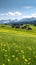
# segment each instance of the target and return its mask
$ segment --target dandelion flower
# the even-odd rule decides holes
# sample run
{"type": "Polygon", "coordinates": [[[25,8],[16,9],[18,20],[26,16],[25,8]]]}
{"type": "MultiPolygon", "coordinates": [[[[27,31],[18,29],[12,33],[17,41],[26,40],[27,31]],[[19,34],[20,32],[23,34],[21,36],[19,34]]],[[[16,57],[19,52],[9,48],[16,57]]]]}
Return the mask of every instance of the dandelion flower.
{"type": "Polygon", "coordinates": [[[6,59],[8,60],[9,63],[10,61],[10,59],[6,59]]]}
{"type": "Polygon", "coordinates": [[[27,58],[26,60],[25,58],[25,62],[28,62],[27,58]]]}
{"type": "Polygon", "coordinates": [[[21,53],[24,53],[24,50],[21,50],[21,53]]]}
{"type": "Polygon", "coordinates": [[[36,56],[35,57],[36,59],[36,56]]]}
{"type": "Polygon", "coordinates": [[[16,55],[12,55],[13,59],[15,56],[16,55]]]}
{"type": "Polygon", "coordinates": [[[22,58],[25,59],[25,58],[24,54],[22,58]]]}
{"type": "Polygon", "coordinates": [[[17,56],[15,60],[18,61],[18,57],[17,56]]]}
{"type": "Polygon", "coordinates": [[[28,58],[28,60],[31,60],[31,58],[28,58]]]}
{"type": "Polygon", "coordinates": [[[2,42],[1,45],[2,46],[3,46],[2,42]]]}
{"type": "Polygon", "coordinates": [[[28,62],[28,65],[31,63],[29,62],[28,62]]]}
{"type": "Polygon", "coordinates": [[[6,64],[1,64],[4,65],[6,64]]]}
{"type": "Polygon", "coordinates": [[[3,45],[6,46],[6,44],[3,45]]]}
{"type": "Polygon", "coordinates": [[[32,50],[31,46],[30,48],[29,46],[29,50],[32,50]]]}
{"type": "Polygon", "coordinates": [[[17,53],[19,50],[16,50],[17,53]]]}

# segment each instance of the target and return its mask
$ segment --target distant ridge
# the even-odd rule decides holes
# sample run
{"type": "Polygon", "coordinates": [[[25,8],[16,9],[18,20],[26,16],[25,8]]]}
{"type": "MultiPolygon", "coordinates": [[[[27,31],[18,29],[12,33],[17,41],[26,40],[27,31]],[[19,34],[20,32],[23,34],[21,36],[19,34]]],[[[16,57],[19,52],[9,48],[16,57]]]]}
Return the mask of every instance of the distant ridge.
{"type": "Polygon", "coordinates": [[[30,18],[25,18],[18,20],[17,19],[13,20],[10,19],[6,20],[0,20],[0,24],[6,24],[4,23],[10,24],[10,25],[15,23],[18,24],[36,24],[36,18],[34,17],[30,18]]]}

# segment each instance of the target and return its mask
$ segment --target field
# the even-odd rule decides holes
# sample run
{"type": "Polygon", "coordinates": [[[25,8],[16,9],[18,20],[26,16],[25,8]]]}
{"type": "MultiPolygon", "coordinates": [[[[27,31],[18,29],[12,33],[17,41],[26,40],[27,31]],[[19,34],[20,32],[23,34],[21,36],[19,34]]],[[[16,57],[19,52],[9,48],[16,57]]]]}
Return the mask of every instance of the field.
{"type": "Polygon", "coordinates": [[[20,29],[11,28],[11,26],[7,25],[4,26],[6,27],[2,27],[2,25],[0,25],[0,65],[36,65],[36,27],[32,25],[30,25],[32,28],[32,30],[25,30],[23,29],[24,30],[20,29]]]}

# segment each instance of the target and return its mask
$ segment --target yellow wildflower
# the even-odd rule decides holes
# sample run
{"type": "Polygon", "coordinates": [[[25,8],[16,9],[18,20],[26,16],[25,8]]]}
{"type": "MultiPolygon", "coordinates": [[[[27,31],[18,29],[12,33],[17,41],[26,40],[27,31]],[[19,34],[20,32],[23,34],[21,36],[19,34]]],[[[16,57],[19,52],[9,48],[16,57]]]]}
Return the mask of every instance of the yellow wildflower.
{"type": "Polygon", "coordinates": [[[16,50],[17,53],[19,50],[16,50]]]}
{"type": "Polygon", "coordinates": [[[3,45],[6,46],[6,44],[3,45]]]}
{"type": "Polygon", "coordinates": [[[6,59],[8,60],[9,63],[10,61],[10,59],[6,59]]]}
{"type": "Polygon", "coordinates": [[[3,46],[2,42],[1,45],[2,46],[3,46]]]}
{"type": "Polygon", "coordinates": [[[22,58],[25,59],[25,58],[24,54],[22,58]]]}
{"type": "Polygon", "coordinates": [[[21,53],[24,53],[24,50],[21,50],[21,53]]]}
{"type": "Polygon", "coordinates": [[[31,63],[29,62],[28,62],[28,65],[31,63]]]}
{"type": "Polygon", "coordinates": [[[30,50],[32,50],[32,48],[30,47],[27,48],[30,50]]]}
{"type": "Polygon", "coordinates": [[[25,62],[28,62],[27,58],[26,60],[25,58],[25,62]]]}
{"type": "Polygon", "coordinates": [[[1,64],[4,65],[6,64],[1,64]]]}
{"type": "Polygon", "coordinates": [[[15,56],[16,55],[12,55],[13,59],[15,56]]]}
{"type": "Polygon", "coordinates": [[[28,60],[31,60],[31,58],[28,58],[28,60]]]}
{"type": "Polygon", "coordinates": [[[16,61],[18,61],[18,57],[16,57],[16,61]]]}
{"type": "Polygon", "coordinates": [[[36,56],[35,57],[36,59],[36,56]]]}

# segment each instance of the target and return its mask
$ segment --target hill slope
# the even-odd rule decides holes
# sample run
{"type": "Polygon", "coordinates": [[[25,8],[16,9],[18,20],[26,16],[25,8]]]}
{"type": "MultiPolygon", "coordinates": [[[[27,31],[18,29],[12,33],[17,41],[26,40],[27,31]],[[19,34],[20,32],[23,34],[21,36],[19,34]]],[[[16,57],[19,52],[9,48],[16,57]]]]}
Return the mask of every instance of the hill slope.
{"type": "Polygon", "coordinates": [[[33,30],[32,31],[28,31],[20,29],[11,28],[10,26],[6,26],[5,28],[1,28],[1,25],[0,28],[0,65],[36,65],[36,27],[31,26],[33,30]]]}

